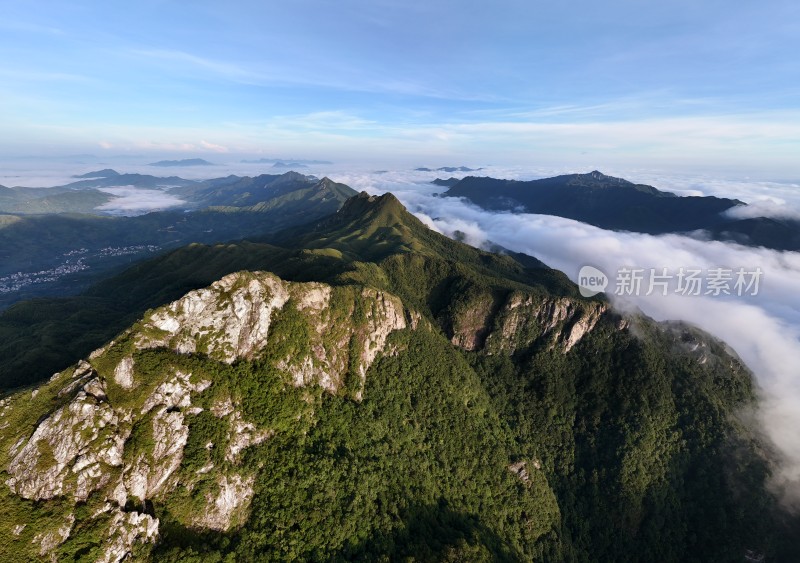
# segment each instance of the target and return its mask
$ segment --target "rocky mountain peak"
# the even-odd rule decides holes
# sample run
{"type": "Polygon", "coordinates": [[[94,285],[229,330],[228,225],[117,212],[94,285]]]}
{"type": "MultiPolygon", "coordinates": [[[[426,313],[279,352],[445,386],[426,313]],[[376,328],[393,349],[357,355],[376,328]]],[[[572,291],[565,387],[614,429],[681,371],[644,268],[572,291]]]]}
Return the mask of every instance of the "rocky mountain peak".
{"type": "MultiPolygon", "coordinates": [[[[76,517],[70,503],[89,503],[96,507],[93,517],[107,540],[101,560],[119,561],[159,537],[159,520],[143,509],[130,509],[203,488],[194,508],[178,518],[184,525],[198,529],[227,530],[245,518],[253,493],[254,474],[240,465],[244,450],[271,438],[275,430],[247,419],[240,402],[212,372],[199,372],[180,366],[180,358],[199,356],[223,364],[258,359],[289,388],[320,387],[330,393],[346,393],[359,402],[369,366],[383,353],[394,353],[385,347],[392,332],[417,327],[421,319],[390,294],[365,287],[336,288],[320,283],[292,283],[265,272],[239,272],[149,313],[134,326],[69,370],[56,375],[41,389],[0,404],[0,452],[7,460],[5,486],[19,498],[37,501],[66,498],[64,515],[55,521],[53,529],[27,539],[37,545],[41,556],[55,558],[55,549],[69,538],[76,517]],[[200,417],[220,428],[221,443],[209,442],[200,454],[208,458],[191,471],[186,470],[192,444],[191,430],[200,417]],[[10,424],[26,409],[39,413],[24,424],[10,424]],[[168,350],[175,362],[151,363],[168,350]],[[28,403],[37,397],[42,413],[28,403]],[[216,457],[208,454],[215,447],[221,452],[216,457]]],[[[21,522],[20,537],[28,537],[21,522]]]]}
{"type": "Polygon", "coordinates": [[[625,179],[607,175],[597,170],[593,170],[592,172],[585,174],[575,174],[574,176],[573,183],[587,183],[591,185],[604,186],[602,187],[620,185],[632,185],[632,183],[625,179]]]}
{"type": "Polygon", "coordinates": [[[360,217],[364,215],[408,213],[406,209],[398,199],[392,193],[387,193],[379,196],[370,194],[365,191],[363,191],[347,200],[339,211],[340,216],[360,217]]]}

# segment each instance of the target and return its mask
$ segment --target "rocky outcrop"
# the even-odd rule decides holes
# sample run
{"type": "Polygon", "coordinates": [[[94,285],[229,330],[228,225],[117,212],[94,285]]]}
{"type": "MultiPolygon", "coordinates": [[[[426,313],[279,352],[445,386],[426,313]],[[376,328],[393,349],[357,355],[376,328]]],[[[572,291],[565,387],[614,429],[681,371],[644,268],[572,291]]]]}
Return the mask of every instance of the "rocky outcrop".
{"type": "Polygon", "coordinates": [[[452,321],[452,333],[451,342],[458,347],[471,351],[480,349],[483,345],[490,328],[495,304],[492,295],[486,294],[480,298],[471,300],[465,310],[455,315],[452,321]]]}
{"type": "Polygon", "coordinates": [[[134,462],[126,468],[123,480],[126,492],[139,500],[151,499],[160,492],[167,481],[180,466],[189,431],[184,422],[184,414],[179,411],[168,411],[166,407],[161,407],[152,420],[152,451],[143,451],[138,454],[134,462]]]}
{"type": "Polygon", "coordinates": [[[289,298],[286,283],[273,275],[267,274],[256,275],[230,274],[208,288],[191,292],[179,300],[153,313],[147,321],[144,327],[156,329],[155,334],[140,333],[137,344],[139,348],[167,346],[181,353],[202,352],[228,363],[240,358],[250,358],[265,347],[273,311],[282,308],[289,298]]]}
{"type": "MultiPolygon", "coordinates": [[[[241,465],[244,451],[270,439],[275,431],[246,420],[232,396],[204,403],[203,396],[215,390],[213,376],[198,376],[166,364],[147,365],[137,354],[160,346],[181,354],[202,354],[226,364],[263,357],[270,344],[288,353],[271,356],[272,366],[285,375],[286,386],[319,385],[331,393],[340,392],[345,380],[354,382],[350,395],[359,400],[369,368],[386,348],[391,333],[420,323],[420,316],[405,309],[399,299],[379,290],[354,286],[334,288],[320,283],[289,283],[267,272],[243,272],[228,276],[173,303],[148,313],[140,322],[70,370],[55,375],[42,389],[0,402],[0,426],[8,428],[12,413],[35,399],[40,408],[51,408],[27,428],[14,428],[14,434],[0,437],[5,454],[6,487],[22,498],[44,502],[59,497],[69,502],[102,502],[91,518],[104,523],[105,535],[101,561],[117,562],[130,557],[137,547],[157,541],[160,522],[141,507],[140,512],[130,510],[164,500],[178,491],[201,491],[203,506],[186,514],[181,522],[195,528],[228,530],[246,521],[256,478],[241,465]],[[223,454],[190,471],[182,470],[194,418],[206,411],[227,425],[219,444],[208,442],[205,449],[223,448],[223,454]]],[[[82,525],[71,511],[33,538],[41,557],[55,557],[55,549],[69,539],[71,529],[82,525]]],[[[11,537],[24,537],[26,524],[20,521],[12,530],[11,537]]]]}
{"type": "MultiPolygon", "coordinates": [[[[529,484],[531,479],[531,474],[529,469],[529,461],[521,460],[508,466],[508,470],[526,484],[529,484]]],[[[535,459],[530,462],[531,467],[537,470],[541,470],[541,462],[535,459]]]]}
{"type": "Polygon", "coordinates": [[[136,512],[124,512],[118,508],[107,507],[112,510],[112,517],[109,523],[104,552],[97,563],[117,563],[129,557],[137,543],[155,543],[158,537],[158,531],[159,521],[149,515],[136,512]]]}
{"type": "Polygon", "coordinates": [[[207,495],[208,505],[205,511],[196,517],[194,524],[200,527],[222,531],[228,530],[236,522],[242,519],[243,513],[249,505],[253,492],[253,478],[243,478],[236,473],[230,476],[222,475],[217,479],[218,490],[216,495],[207,495]]]}
{"type": "Polygon", "coordinates": [[[37,534],[33,539],[33,543],[39,546],[38,554],[43,557],[47,557],[48,560],[54,563],[57,561],[56,554],[52,552],[68,538],[73,525],[75,521],[74,515],[70,513],[67,517],[62,525],[53,530],[37,534]]]}
{"type": "Polygon", "coordinates": [[[134,384],[133,372],[134,364],[132,357],[127,357],[120,361],[120,362],[115,369],[114,374],[114,381],[119,385],[125,389],[129,389],[133,388],[134,384]]]}
{"type": "MultiPolygon", "coordinates": [[[[35,500],[49,499],[58,496],[72,496],[76,501],[85,500],[90,493],[101,488],[108,483],[110,468],[122,466],[122,449],[129,432],[119,426],[119,416],[105,399],[104,383],[96,376],[89,379],[71,401],[42,420],[29,439],[20,441],[11,451],[12,457],[7,469],[10,476],[5,482],[13,492],[25,498],[35,500]]],[[[83,374],[77,371],[79,381],[83,379],[83,374]]]]}
{"type": "MultiPolygon", "coordinates": [[[[226,363],[258,357],[266,347],[271,325],[288,305],[301,314],[310,327],[309,353],[288,355],[277,363],[277,367],[286,372],[296,387],[316,383],[333,393],[339,389],[351,365],[350,352],[358,350],[359,358],[355,365],[362,384],[368,369],[378,354],[383,350],[390,332],[407,328],[406,312],[399,299],[379,290],[363,288],[355,294],[352,288],[337,288],[337,307],[331,307],[332,287],[323,284],[286,282],[272,274],[261,272],[243,272],[229,275],[207,288],[191,292],[181,299],[152,313],[134,334],[137,348],[169,347],[180,353],[203,353],[226,363]],[[359,318],[352,317],[359,309],[363,316],[359,318]]],[[[121,363],[114,372],[127,373],[127,364],[121,363]]]]}
{"type": "Polygon", "coordinates": [[[258,430],[253,423],[243,421],[241,413],[237,411],[232,411],[228,417],[230,426],[229,427],[227,448],[225,454],[225,460],[233,464],[238,463],[241,452],[251,446],[259,444],[263,442],[272,436],[274,432],[270,430],[258,430]]]}
{"type": "Polygon", "coordinates": [[[606,303],[565,298],[544,297],[512,291],[493,319],[493,326],[486,340],[486,350],[493,353],[498,352],[513,353],[518,350],[527,348],[536,341],[545,340],[550,347],[559,347],[565,354],[581,341],[583,337],[593,329],[599,320],[609,310],[606,303]]]}
{"type": "Polygon", "coordinates": [[[383,351],[389,335],[394,331],[406,328],[406,318],[401,301],[397,298],[376,290],[365,288],[361,296],[367,305],[372,305],[366,311],[366,325],[355,330],[351,336],[351,340],[356,336],[361,347],[358,364],[358,368],[361,384],[356,396],[360,401],[367,371],[379,353],[383,351]]]}
{"type": "Polygon", "coordinates": [[[207,380],[202,380],[197,383],[191,383],[191,375],[180,371],[176,371],[174,376],[157,386],[154,392],[145,400],[141,410],[141,414],[145,414],[157,406],[161,406],[162,410],[169,409],[173,409],[177,407],[189,407],[191,404],[191,394],[202,392],[211,386],[212,382],[207,380]]]}
{"type": "Polygon", "coordinates": [[[469,288],[440,315],[439,321],[455,346],[470,351],[485,350],[489,353],[510,353],[527,348],[537,341],[545,341],[550,348],[559,348],[566,354],[589,332],[593,329],[600,318],[609,309],[606,303],[565,297],[555,297],[519,291],[514,291],[505,296],[500,296],[488,289],[469,288]]]}

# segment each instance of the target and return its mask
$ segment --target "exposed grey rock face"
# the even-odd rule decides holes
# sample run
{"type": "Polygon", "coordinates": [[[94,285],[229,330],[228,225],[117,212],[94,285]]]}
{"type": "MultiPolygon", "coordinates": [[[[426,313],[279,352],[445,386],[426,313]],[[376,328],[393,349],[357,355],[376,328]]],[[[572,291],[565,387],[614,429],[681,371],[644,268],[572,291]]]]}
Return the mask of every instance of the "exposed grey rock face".
{"type": "Polygon", "coordinates": [[[58,560],[53,550],[66,540],[69,536],[71,530],[75,520],[74,514],[69,514],[63,524],[54,530],[37,534],[33,539],[33,543],[39,545],[38,554],[43,557],[47,557],[48,560],[54,563],[58,560]]]}
{"type": "Polygon", "coordinates": [[[383,351],[388,336],[394,331],[406,328],[406,320],[402,303],[396,298],[379,291],[365,288],[362,293],[367,302],[373,304],[372,308],[366,312],[367,326],[364,334],[365,338],[365,343],[362,350],[359,365],[359,371],[363,382],[366,377],[366,371],[373,363],[378,353],[383,351]]]}
{"type": "Polygon", "coordinates": [[[517,476],[521,480],[525,483],[529,483],[530,479],[530,476],[528,472],[527,465],[527,461],[519,461],[508,466],[509,471],[517,476]]]}
{"type": "Polygon", "coordinates": [[[543,296],[525,292],[515,291],[504,297],[499,297],[490,291],[468,294],[462,303],[443,313],[440,320],[454,345],[470,351],[483,349],[490,353],[511,353],[529,346],[535,341],[542,340],[551,348],[558,348],[566,354],[589,332],[593,329],[600,317],[608,311],[608,305],[599,301],[592,302],[564,297],[543,296]]]}
{"type": "Polygon", "coordinates": [[[97,563],[117,563],[130,556],[135,543],[153,543],[157,540],[159,521],[149,515],[136,512],[124,512],[118,507],[110,508],[113,515],[110,521],[106,541],[105,551],[97,563]]]}
{"type": "Polygon", "coordinates": [[[206,500],[210,501],[205,512],[198,515],[194,521],[195,525],[205,528],[223,531],[229,529],[238,517],[241,518],[243,512],[249,505],[253,492],[253,477],[243,478],[236,473],[230,476],[224,475],[219,476],[217,481],[218,491],[216,496],[209,495],[206,500]]]}
{"type": "Polygon", "coordinates": [[[228,444],[225,456],[225,460],[231,463],[238,463],[241,452],[250,446],[262,443],[275,433],[270,430],[258,430],[253,423],[243,421],[241,413],[237,411],[233,411],[228,417],[229,421],[228,444]]]}
{"type": "Polygon", "coordinates": [[[24,498],[35,500],[47,499],[62,495],[72,496],[76,500],[85,500],[91,492],[103,487],[109,480],[109,467],[119,467],[122,463],[122,451],[127,434],[124,428],[119,428],[119,416],[105,400],[104,385],[98,377],[92,377],[68,404],[60,408],[42,421],[21,448],[11,448],[13,456],[7,470],[11,477],[5,481],[11,490],[24,498]],[[75,479],[67,479],[71,474],[75,479]]]}
{"type": "Polygon", "coordinates": [[[131,389],[134,385],[133,373],[134,363],[132,357],[126,357],[119,363],[114,372],[114,380],[117,384],[126,389],[131,389]]]}
{"type": "MultiPolygon", "coordinates": [[[[148,514],[130,510],[149,501],[160,501],[179,490],[190,491],[203,479],[205,487],[205,508],[191,512],[184,523],[189,526],[224,531],[246,521],[256,479],[240,463],[245,450],[269,440],[275,432],[247,420],[231,397],[203,403],[204,394],[214,392],[215,381],[166,366],[156,374],[137,365],[137,352],[163,346],[179,354],[200,353],[227,364],[262,357],[271,338],[284,338],[272,330],[287,315],[308,326],[305,351],[274,359],[274,367],[285,375],[285,385],[301,386],[318,385],[333,393],[339,392],[349,371],[354,370],[360,385],[352,394],[359,400],[368,369],[385,349],[391,332],[420,324],[420,315],[406,310],[398,298],[374,289],[359,287],[334,288],[318,283],[289,283],[269,273],[247,272],[230,275],[171,304],[149,313],[136,325],[71,369],[55,375],[43,388],[0,402],[0,428],[12,434],[0,435],[0,455],[9,478],[4,481],[14,495],[42,502],[62,496],[74,502],[101,502],[93,518],[101,518],[106,531],[101,561],[116,562],[131,557],[132,550],[157,542],[160,521],[148,514]],[[193,418],[206,411],[227,425],[224,444],[207,444],[206,448],[225,447],[223,457],[190,472],[181,470],[193,418]],[[33,398],[49,410],[23,428],[11,428],[8,422],[16,410],[27,408],[33,398]]],[[[68,540],[76,518],[71,512],[34,538],[40,557],[54,558],[57,546],[68,540]]],[[[24,537],[26,522],[18,522],[11,536],[24,537]]]]}
{"type": "Polygon", "coordinates": [[[143,452],[136,459],[131,466],[127,467],[124,476],[125,489],[128,493],[140,500],[152,498],[161,491],[167,481],[178,468],[181,462],[184,448],[188,439],[188,428],[184,423],[184,414],[178,411],[169,412],[166,407],[161,407],[152,420],[152,426],[153,448],[151,453],[143,452]]]}
{"type": "Polygon", "coordinates": [[[174,376],[161,383],[145,401],[141,409],[141,414],[145,414],[157,406],[161,406],[165,409],[170,409],[178,407],[189,407],[191,404],[191,394],[195,393],[199,393],[210,387],[211,381],[204,380],[194,384],[190,380],[192,375],[176,371],[174,376]]]}
{"type": "Polygon", "coordinates": [[[228,275],[208,288],[191,292],[181,299],[151,314],[135,337],[139,348],[166,346],[180,353],[202,352],[227,363],[242,359],[252,359],[264,350],[273,318],[289,303],[307,319],[313,328],[311,347],[312,353],[308,355],[287,357],[277,366],[288,373],[296,386],[316,383],[334,393],[340,388],[348,364],[349,344],[355,338],[360,350],[358,369],[362,383],[371,364],[384,347],[390,332],[407,328],[406,311],[398,298],[377,290],[364,287],[357,299],[366,305],[364,322],[357,326],[351,317],[355,309],[355,303],[351,302],[344,311],[334,311],[330,306],[332,287],[318,283],[298,283],[286,282],[270,273],[254,272],[228,275]]]}
{"type": "Polygon", "coordinates": [[[282,308],[289,298],[288,284],[272,274],[260,274],[249,278],[240,274],[230,274],[208,288],[191,292],[181,299],[152,314],[147,324],[163,332],[161,337],[142,337],[139,342],[140,347],[168,346],[182,353],[202,351],[213,357],[229,363],[239,358],[251,358],[265,346],[273,311],[282,308]]]}

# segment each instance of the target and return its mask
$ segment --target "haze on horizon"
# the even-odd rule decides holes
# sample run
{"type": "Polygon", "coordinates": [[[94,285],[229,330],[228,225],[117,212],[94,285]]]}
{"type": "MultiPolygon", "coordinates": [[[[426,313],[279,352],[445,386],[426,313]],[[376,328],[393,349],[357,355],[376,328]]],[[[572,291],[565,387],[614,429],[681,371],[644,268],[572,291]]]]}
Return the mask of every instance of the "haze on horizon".
{"type": "Polygon", "coordinates": [[[0,157],[92,154],[100,156],[139,155],[177,158],[252,155],[416,164],[507,163],[565,165],[580,169],[624,167],[711,171],[784,179],[800,177],[800,32],[800,4],[783,0],[748,3],[678,1],[667,3],[629,1],[559,3],[504,1],[497,3],[363,1],[268,3],[242,1],[232,4],[204,1],[185,3],[147,0],[124,5],[82,1],[2,2],[4,16],[0,24],[0,128],[0,157]]]}

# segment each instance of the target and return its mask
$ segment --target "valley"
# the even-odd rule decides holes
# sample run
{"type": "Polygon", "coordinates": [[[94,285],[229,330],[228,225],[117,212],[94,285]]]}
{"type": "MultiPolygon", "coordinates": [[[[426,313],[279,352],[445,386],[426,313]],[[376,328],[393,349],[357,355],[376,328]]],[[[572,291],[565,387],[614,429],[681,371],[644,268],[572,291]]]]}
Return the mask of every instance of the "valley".
{"type": "MultiPolygon", "coordinates": [[[[598,551],[615,560],[714,558],[736,559],[747,552],[792,558],[794,520],[787,520],[764,487],[770,461],[759,440],[732,415],[755,399],[751,373],[716,340],[690,326],[615,313],[603,297],[584,299],[567,277],[530,257],[492,254],[440,236],[411,215],[394,196],[361,193],[325,219],[249,242],[184,247],[133,267],[71,299],[12,308],[4,315],[2,331],[22,322],[31,338],[75,336],[50,351],[16,336],[18,349],[37,348],[35,365],[17,355],[15,373],[26,372],[55,352],[54,365],[78,362],[48,380],[3,399],[0,423],[7,432],[0,443],[6,486],[0,516],[8,548],[46,557],[169,560],[232,554],[247,559],[262,553],[278,559],[372,558],[387,552],[473,560],[589,559],[598,551]],[[291,530],[278,534],[286,522],[297,522],[291,530]]],[[[6,337],[3,357],[14,357],[6,337]]]]}
{"type": "MultiPolygon", "coordinates": [[[[128,210],[134,216],[111,216],[98,209],[74,213],[72,204],[46,214],[36,211],[30,214],[4,215],[0,227],[0,310],[16,302],[35,297],[75,295],[109,273],[160,251],[172,249],[191,243],[213,243],[258,236],[328,214],[355,192],[346,186],[291,172],[279,175],[262,175],[256,178],[234,176],[203,182],[188,181],[173,177],[163,178],[105,170],[89,174],[106,176],[79,180],[80,187],[70,184],[65,193],[80,199],[85,193],[120,185],[132,185],[142,190],[157,190],[152,186],[173,185],[168,190],[181,196],[184,208],[150,212],[143,214],[128,210]]],[[[37,191],[31,187],[25,193],[37,191]]]]}
{"type": "Polygon", "coordinates": [[[18,295],[37,286],[70,284],[74,294],[17,302],[0,315],[0,389],[0,468],[6,488],[0,504],[1,555],[18,551],[30,558],[179,561],[195,558],[372,559],[388,552],[434,560],[593,560],[595,552],[616,561],[737,559],[748,553],[778,561],[798,555],[792,538],[800,526],[766,487],[778,458],[737,414],[758,401],[752,373],[725,344],[686,323],[653,321],[639,312],[617,312],[603,295],[585,299],[567,276],[535,258],[491,245],[499,254],[478,249],[431,230],[390,193],[379,196],[293,173],[267,178],[231,177],[174,188],[197,209],[123,217],[75,216],[21,216],[6,228],[51,228],[50,249],[65,244],[54,269],[2,278],[18,295]],[[108,233],[140,244],[101,246],[108,233]],[[59,224],[78,241],[55,236],[59,224]]]}

